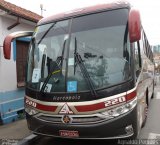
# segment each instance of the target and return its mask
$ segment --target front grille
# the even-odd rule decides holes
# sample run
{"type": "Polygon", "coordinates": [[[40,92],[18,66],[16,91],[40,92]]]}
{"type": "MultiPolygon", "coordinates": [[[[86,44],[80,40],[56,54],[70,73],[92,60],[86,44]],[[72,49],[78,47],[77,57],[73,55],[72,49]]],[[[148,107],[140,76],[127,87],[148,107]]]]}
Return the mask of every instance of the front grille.
{"type": "MultiPolygon", "coordinates": [[[[72,122],[69,124],[92,124],[104,121],[105,119],[106,121],[106,118],[102,118],[98,116],[84,116],[86,115],[82,116],[81,115],[79,116],[71,116],[72,118],[72,122]]],[[[62,116],[53,116],[39,115],[41,116],[37,116],[36,118],[44,121],[53,123],[54,124],[59,124],[63,123],[62,120],[62,116]]]]}
{"type": "Polygon", "coordinates": [[[60,117],[56,117],[48,116],[40,115],[42,116],[36,117],[42,120],[54,123],[61,123],[62,122],[60,117]]]}

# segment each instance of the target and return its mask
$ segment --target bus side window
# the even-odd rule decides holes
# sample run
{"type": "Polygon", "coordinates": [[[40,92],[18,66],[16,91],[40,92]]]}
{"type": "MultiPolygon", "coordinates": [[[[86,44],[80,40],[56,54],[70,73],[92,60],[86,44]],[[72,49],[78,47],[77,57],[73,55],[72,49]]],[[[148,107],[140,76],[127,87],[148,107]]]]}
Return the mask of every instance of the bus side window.
{"type": "Polygon", "coordinates": [[[135,54],[135,65],[136,77],[138,77],[140,73],[141,69],[141,58],[140,45],[138,40],[135,44],[135,49],[134,54],[135,52],[134,56],[135,54]]]}
{"type": "Polygon", "coordinates": [[[146,33],[143,34],[144,40],[144,48],[146,51],[146,56],[149,58],[147,59],[151,59],[149,60],[153,62],[153,54],[151,48],[151,47],[145,34],[146,33]]]}

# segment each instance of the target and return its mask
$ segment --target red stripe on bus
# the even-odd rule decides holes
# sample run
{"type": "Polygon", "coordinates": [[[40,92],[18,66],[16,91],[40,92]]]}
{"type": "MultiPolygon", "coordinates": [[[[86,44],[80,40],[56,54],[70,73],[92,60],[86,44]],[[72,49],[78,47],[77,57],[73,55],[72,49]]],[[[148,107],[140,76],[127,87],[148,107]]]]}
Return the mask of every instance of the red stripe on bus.
{"type": "Polygon", "coordinates": [[[78,112],[82,112],[93,111],[101,109],[106,108],[105,105],[105,103],[103,102],[99,103],[90,105],[76,106],[75,107],[78,112]]]}
{"type": "Polygon", "coordinates": [[[57,106],[50,106],[39,104],[37,102],[37,104],[36,108],[43,111],[49,111],[54,112],[56,110],[57,106]]]}
{"type": "Polygon", "coordinates": [[[50,106],[41,104],[31,100],[25,97],[25,104],[29,105],[30,106],[38,109],[44,111],[52,111],[52,112],[56,110],[57,108],[57,106],[50,106]]]}
{"type": "Polygon", "coordinates": [[[129,101],[136,97],[137,94],[136,91],[134,91],[126,95],[126,101],[129,101]]]}

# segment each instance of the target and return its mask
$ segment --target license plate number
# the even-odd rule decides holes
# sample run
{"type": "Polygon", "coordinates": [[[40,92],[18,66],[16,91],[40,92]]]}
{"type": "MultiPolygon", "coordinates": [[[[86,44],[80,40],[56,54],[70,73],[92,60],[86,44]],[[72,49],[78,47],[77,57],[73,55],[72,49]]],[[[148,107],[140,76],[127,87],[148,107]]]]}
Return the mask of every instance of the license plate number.
{"type": "Polygon", "coordinates": [[[69,137],[74,138],[79,137],[79,135],[78,131],[74,131],[64,130],[59,130],[59,132],[60,136],[65,137],[69,137]]]}

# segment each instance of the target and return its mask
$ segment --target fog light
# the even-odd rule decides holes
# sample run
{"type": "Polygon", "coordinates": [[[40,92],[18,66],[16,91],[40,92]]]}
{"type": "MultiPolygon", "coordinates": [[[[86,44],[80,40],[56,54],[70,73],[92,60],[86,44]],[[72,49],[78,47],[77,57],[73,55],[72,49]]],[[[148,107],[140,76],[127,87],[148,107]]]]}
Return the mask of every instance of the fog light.
{"type": "Polygon", "coordinates": [[[132,134],[133,133],[133,129],[132,125],[130,125],[126,127],[125,130],[127,134],[132,134]]]}

